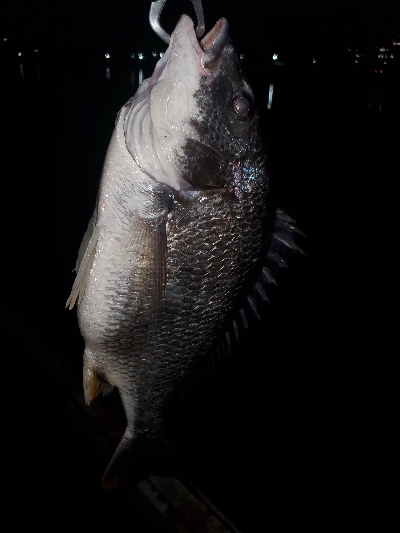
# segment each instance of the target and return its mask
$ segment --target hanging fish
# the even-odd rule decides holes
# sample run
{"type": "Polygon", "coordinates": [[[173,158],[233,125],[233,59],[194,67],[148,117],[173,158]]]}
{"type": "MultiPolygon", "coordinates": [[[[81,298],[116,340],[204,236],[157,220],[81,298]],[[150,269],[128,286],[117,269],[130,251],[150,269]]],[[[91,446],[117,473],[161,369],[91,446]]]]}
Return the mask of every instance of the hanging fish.
{"type": "Polygon", "coordinates": [[[236,53],[228,36],[228,23],[223,17],[201,41],[197,39],[191,18],[183,14],[172,34],[167,51],[157,64],[152,76],[141,84],[137,92],[120,111],[106,157],[95,211],[79,250],[76,277],[67,305],[71,309],[78,301],[78,322],[84,341],[84,394],[88,404],[100,393],[107,394],[114,386],[118,389],[126,414],[127,428],[103,476],[102,488],[115,487],[120,481],[129,461],[134,469],[137,449],[172,450],[168,434],[168,418],[171,407],[192,368],[217,348],[222,339],[229,344],[247,324],[249,313],[256,313],[259,302],[267,299],[265,288],[274,282],[274,268],[285,264],[285,252],[301,251],[294,242],[295,222],[282,211],[275,208],[271,199],[267,160],[261,140],[252,90],[242,76],[236,53]]]}

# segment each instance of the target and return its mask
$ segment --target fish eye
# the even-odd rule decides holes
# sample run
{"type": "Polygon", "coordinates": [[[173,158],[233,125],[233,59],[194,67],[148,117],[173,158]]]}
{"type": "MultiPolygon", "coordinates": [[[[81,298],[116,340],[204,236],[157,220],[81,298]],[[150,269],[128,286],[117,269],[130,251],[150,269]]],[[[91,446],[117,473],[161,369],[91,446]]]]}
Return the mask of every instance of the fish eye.
{"type": "Polygon", "coordinates": [[[254,107],[252,99],[250,95],[244,92],[240,92],[235,94],[234,95],[232,101],[234,110],[237,117],[240,121],[244,121],[252,117],[254,113],[254,107]]]}

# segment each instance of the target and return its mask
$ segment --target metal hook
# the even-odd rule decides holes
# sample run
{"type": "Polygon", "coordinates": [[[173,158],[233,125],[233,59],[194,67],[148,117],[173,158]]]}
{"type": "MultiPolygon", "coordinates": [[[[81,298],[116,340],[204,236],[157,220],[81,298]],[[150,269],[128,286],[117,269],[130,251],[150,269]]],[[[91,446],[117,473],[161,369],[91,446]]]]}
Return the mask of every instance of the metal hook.
{"type": "MultiPolygon", "coordinates": [[[[161,13],[167,0],[158,0],[152,2],[150,10],[149,17],[150,24],[155,33],[166,43],[169,44],[170,40],[170,35],[161,27],[160,23],[160,19],[161,13]]],[[[202,5],[201,0],[191,0],[193,4],[195,11],[197,19],[197,23],[196,34],[199,39],[203,35],[205,30],[204,17],[202,5]]]]}

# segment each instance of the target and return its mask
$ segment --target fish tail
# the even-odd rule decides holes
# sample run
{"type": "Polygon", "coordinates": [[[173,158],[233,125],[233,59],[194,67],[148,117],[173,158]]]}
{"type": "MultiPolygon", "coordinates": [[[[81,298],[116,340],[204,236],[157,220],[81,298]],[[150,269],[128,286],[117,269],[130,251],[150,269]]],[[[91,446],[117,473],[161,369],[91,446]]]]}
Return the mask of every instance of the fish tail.
{"type": "Polygon", "coordinates": [[[171,438],[167,438],[164,434],[145,438],[142,434],[133,436],[131,429],[127,428],[115,452],[104,473],[101,484],[102,489],[106,490],[116,488],[128,483],[137,482],[143,479],[149,475],[174,476],[180,475],[183,471],[183,467],[173,440],[171,438]]]}
{"type": "Polygon", "coordinates": [[[131,460],[132,453],[135,447],[135,440],[130,430],[127,428],[117,448],[102,477],[101,486],[103,490],[113,489],[127,482],[129,476],[127,474],[128,468],[132,461],[131,460]]]}

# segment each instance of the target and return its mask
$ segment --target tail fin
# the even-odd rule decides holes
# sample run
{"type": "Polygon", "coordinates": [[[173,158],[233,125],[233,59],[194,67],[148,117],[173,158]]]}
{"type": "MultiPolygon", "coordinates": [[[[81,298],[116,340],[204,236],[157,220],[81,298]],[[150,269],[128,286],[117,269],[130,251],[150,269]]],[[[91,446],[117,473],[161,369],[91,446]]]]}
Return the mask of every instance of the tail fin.
{"type": "Polygon", "coordinates": [[[111,489],[126,483],[128,480],[127,472],[131,463],[131,457],[135,447],[135,440],[127,428],[116,450],[103,475],[101,485],[104,490],[111,489]]]}
{"type": "Polygon", "coordinates": [[[133,437],[131,431],[127,428],[116,450],[103,475],[101,485],[104,490],[113,489],[128,483],[140,481],[151,474],[158,475],[178,475],[182,473],[183,468],[174,443],[171,439],[161,435],[151,438],[142,436],[142,434],[133,437]]]}

